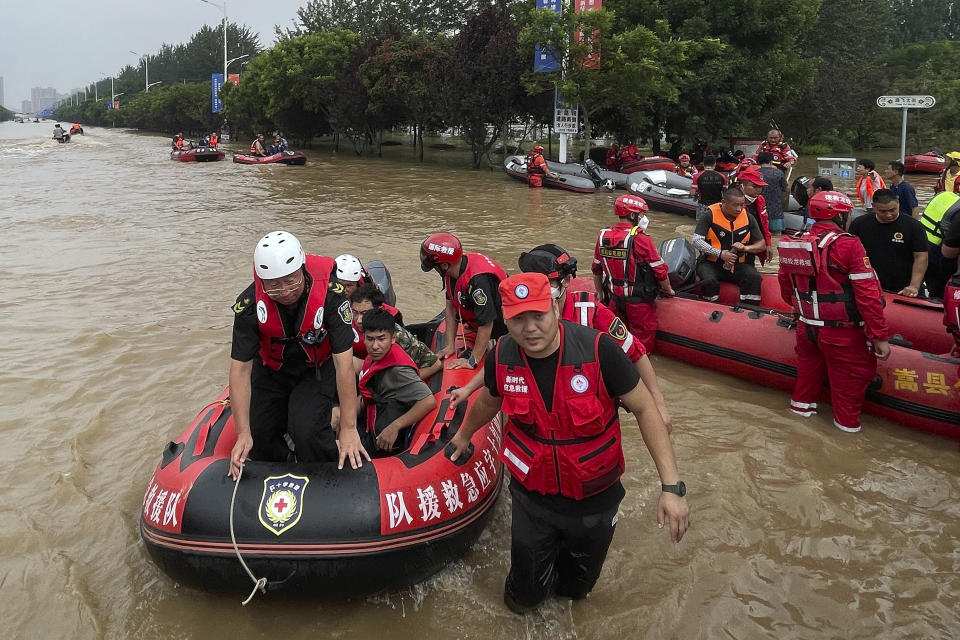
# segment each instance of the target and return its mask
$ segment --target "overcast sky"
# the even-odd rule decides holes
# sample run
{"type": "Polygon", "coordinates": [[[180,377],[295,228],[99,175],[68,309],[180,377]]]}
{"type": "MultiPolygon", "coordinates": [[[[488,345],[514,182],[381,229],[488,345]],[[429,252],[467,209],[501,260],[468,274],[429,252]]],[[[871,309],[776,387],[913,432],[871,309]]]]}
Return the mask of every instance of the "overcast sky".
{"type": "MultiPolygon", "coordinates": [[[[29,99],[31,87],[54,87],[60,94],[93,83],[103,75],[108,77],[128,65],[136,66],[139,58],[129,50],[145,54],[156,53],[164,43],[186,43],[204,24],[220,26],[223,14],[219,8],[197,0],[50,0],[44,2],[20,2],[12,0],[2,2],[1,21],[4,35],[0,38],[0,74],[3,78],[4,106],[18,111],[22,100],[29,99]]],[[[260,37],[261,46],[268,49],[274,41],[274,25],[290,27],[298,9],[308,0],[226,0],[228,20],[247,27],[260,37]]],[[[221,6],[223,0],[212,0],[221,6]]]]}

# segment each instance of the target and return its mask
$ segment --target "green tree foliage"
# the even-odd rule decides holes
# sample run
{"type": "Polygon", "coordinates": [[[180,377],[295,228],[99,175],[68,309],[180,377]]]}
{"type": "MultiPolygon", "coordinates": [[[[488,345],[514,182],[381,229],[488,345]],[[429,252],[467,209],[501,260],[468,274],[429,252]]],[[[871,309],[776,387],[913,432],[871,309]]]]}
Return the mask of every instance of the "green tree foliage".
{"type": "Polygon", "coordinates": [[[379,115],[382,120],[388,121],[392,118],[397,122],[409,124],[414,127],[414,144],[419,161],[423,162],[423,132],[426,127],[440,126],[441,117],[437,109],[437,85],[434,80],[449,63],[450,43],[445,35],[431,36],[424,33],[415,33],[396,39],[390,39],[383,43],[359,68],[360,78],[369,91],[368,109],[379,115]]]}
{"type": "Polygon", "coordinates": [[[960,38],[960,3],[955,0],[890,0],[897,24],[897,46],[906,46],[911,44],[960,38]]]}
{"type": "Polygon", "coordinates": [[[437,99],[447,125],[459,126],[471,147],[474,168],[478,168],[511,119],[520,114],[526,101],[520,78],[528,66],[528,60],[521,57],[517,47],[519,29],[507,11],[501,7],[489,6],[470,16],[466,24],[453,40],[449,63],[440,73],[437,99]]]}
{"type": "Polygon", "coordinates": [[[366,39],[380,39],[420,32],[435,34],[449,32],[460,28],[464,22],[464,16],[473,13],[481,3],[476,0],[460,0],[456,2],[449,0],[309,0],[297,13],[293,28],[283,29],[277,28],[277,35],[281,38],[295,37],[340,28],[354,31],[366,39]]]}
{"type": "Polygon", "coordinates": [[[960,131],[956,125],[960,120],[960,75],[956,70],[957,61],[960,57],[960,42],[942,40],[916,44],[892,51],[882,61],[890,79],[887,88],[888,93],[932,95],[937,98],[937,104],[931,109],[911,110],[909,119],[913,136],[911,140],[915,151],[925,151],[930,147],[938,146],[945,151],[960,149],[960,131]]]}
{"type": "Polygon", "coordinates": [[[1,105],[0,106],[0,122],[10,120],[13,118],[13,113],[1,105]]]}

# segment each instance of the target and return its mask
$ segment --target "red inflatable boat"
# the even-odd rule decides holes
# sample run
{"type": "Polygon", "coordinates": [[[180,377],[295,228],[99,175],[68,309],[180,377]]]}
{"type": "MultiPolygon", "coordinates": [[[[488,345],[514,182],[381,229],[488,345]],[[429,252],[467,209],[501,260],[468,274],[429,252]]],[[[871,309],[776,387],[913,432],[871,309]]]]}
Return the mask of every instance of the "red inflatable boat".
{"type": "MultiPolygon", "coordinates": [[[[937,354],[946,354],[952,349],[953,341],[942,323],[944,309],[942,303],[920,298],[913,298],[885,292],[884,297],[886,301],[884,312],[888,325],[897,337],[894,342],[902,346],[937,354]]],[[[773,274],[763,274],[760,306],[778,311],[791,312],[792,310],[781,298],[777,276],[773,274]]],[[[739,299],[739,290],[734,283],[721,282],[720,304],[735,305],[739,299]]]]}
{"type": "MultiPolygon", "coordinates": [[[[473,435],[470,454],[453,464],[444,452],[451,437],[457,432],[476,394],[466,403],[450,408],[450,392],[471,380],[476,371],[445,369],[431,380],[438,406],[415,427],[411,446],[397,455],[366,461],[360,469],[337,469],[336,463],[275,463],[248,461],[237,484],[227,477],[230,453],[236,438],[227,389],[200,413],[190,426],[166,447],[145,492],[140,517],[140,534],[154,562],[176,581],[199,588],[245,592],[252,583],[237,555],[241,556],[255,576],[267,578],[267,587],[341,598],[409,586],[425,579],[468,551],[492,515],[502,483],[503,474],[499,454],[502,433],[500,415],[473,435]]],[[[442,324],[434,346],[442,346],[442,324]]]]}
{"type": "Polygon", "coordinates": [[[904,160],[905,171],[909,173],[924,173],[939,174],[947,167],[947,160],[944,155],[938,153],[933,151],[930,151],[924,154],[906,156],[904,160]]]}
{"type": "Polygon", "coordinates": [[[647,171],[662,170],[673,171],[677,165],[670,157],[656,156],[652,156],[630,161],[625,161],[620,170],[621,173],[628,174],[639,171],[647,171]]]}
{"type": "Polygon", "coordinates": [[[238,154],[233,155],[233,162],[243,164],[269,164],[280,163],[290,165],[304,165],[306,162],[306,157],[302,152],[294,151],[286,151],[266,156],[261,156],[238,154]]]}
{"type": "MultiPolygon", "coordinates": [[[[795,324],[788,314],[750,310],[683,297],[659,299],[657,308],[658,328],[656,336],[656,353],[763,385],[791,391],[796,377],[795,324]]],[[[901,346],[892,346],[889,360],[879,362],[877,376],[868,393],[864,411],[920,431],[960,440],[960,381],[958,375],[960,360],[941,357],[901,346]]],[[[823,399],[829,401],[829,392],[825,386],[823,399]]]]}
{"type": "Polygon", "coordinates": [[[225,156],[223,151],[214,147],[198,147],[193,149],[181,150],[171,150],[169,159],[184,162],[213,162],[223,160],[225,156]]]}

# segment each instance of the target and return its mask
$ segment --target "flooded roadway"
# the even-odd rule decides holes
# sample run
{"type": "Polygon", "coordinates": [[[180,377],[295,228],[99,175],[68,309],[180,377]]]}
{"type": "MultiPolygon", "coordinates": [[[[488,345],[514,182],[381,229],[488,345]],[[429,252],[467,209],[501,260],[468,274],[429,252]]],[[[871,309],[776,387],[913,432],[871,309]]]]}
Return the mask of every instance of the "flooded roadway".
{"type": "MultiPolygon", "coordinates": [[[[528,189],[497,171],[469,171],[462,155],[432,151],[432,163],[417,166],[410,150],[386,147],[384,160],[313,150],[305,167],[235,165],[228,162],[200,165],[170,162],[165,138],[92,128],[65,146],[48,139],[53,125],[0,123],[0,276],[5,294],[0,302],[3,357],[0,468],[0,611],[6,638],[372,638],[388,633],[392,640],[431,638],[948,638],[960,636],[960,460],[955,442],[916,433],[867,415],[858,437],[838,433],[826,415],[805,421],[788,414],[786,394],[654,356],[654,360],[675,424],[674,441],[682,476],[688,484],[693,527],[678,546],[656,527],[657,476],[632,419],[624,420],[627,495],[600,583],[588,600],[574,604],[554,599],[526,618],[513,615],[500,602],[509,557],[509,504],[505,491],[491,525],[468,555],[417,588],[346,602],[299,601],[271,594],[241,608],[250,584],[238,584],[236,595],[213,595],[177,586],[152,563],[138,537],[139,504],[161,450],[226,383],[233,299],[249,283],[251,247],[263,233],[280,227],[297,234],[308,251],[332,256],[345,251],[389,264],[403,312],[412,322],[433,316],[442,306],[439,278],[419,270],[418,244],[430,231],[453,231],[468,249],[487,253],[515,272],[518,253],[544,241],[556,242],[575,254],[586,274],[597,229],[612,222],[613,193],[582,194],[528,189]]],[[[657,240],[692,231],[692,220],[669,214],[652,214],[651,232],[657,240]]],[[[933,180],[910,177],[928,199],[933,180]]],[[[801,166],[810,176],[815,166],[806,158],[801,166]]]]}

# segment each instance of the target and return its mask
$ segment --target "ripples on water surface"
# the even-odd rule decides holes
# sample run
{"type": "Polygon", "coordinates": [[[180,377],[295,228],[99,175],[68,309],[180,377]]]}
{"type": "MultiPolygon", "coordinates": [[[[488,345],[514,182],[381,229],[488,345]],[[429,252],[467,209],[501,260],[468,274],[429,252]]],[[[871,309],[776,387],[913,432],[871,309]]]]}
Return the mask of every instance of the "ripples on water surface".
{"type": "MultiPolygon", "coordinates": [[[[465,171],[461,155],[449,154],[459,168],[449,168],[439,151],[428,165],[309,150],[306,167],[173,164],[168,159],[165,138],[94,128],[65,146],[48,139],[52,125],[1,123],[0,128],[0,274],[5,294],[0,301],[3,353],[0,471],[0,612],[6,638],[237,638],[390,637],[397,640],[427,638],[948,638],[960,636],[960,489],[957,443],[917,434],[866,415],[861,436],[840,435],[823,416],[805,422],[788,416],[785,394],[660,358],[654,358],[675,422],[674,440],[682,475],[689,485],[693,527],[679,546],[655,526],[657,477],[632,419],[625,421],[628,493],[600,583],[589,599],[576,605],[554,600],[522,619],[501,604],[502,584],[509,562],[509,505],[505,492],[493,521],[470,555],[414,589],[351,602],[321,603],[267,596],[242,609],[239,603],[251,585],[239,584],[236,596],[211,595],[176,586],[150,562],[137,534],[142,495],[163,446],[226,384],[233,298],[249,283],[251,246],[265,232],[281,227],[298,234],[308,251],[331,255],[350,250],[365,260],[383,259],[391,269],[401,305],[410,319],[426,319],[442,307],[438,278],[419,271],[418,243],[435,229],[457,232],[467,249],[486,252],[514,271],[518,252],[551,240],[574,252],[586,273],[597,229],[611,222],[614,194],[582,195],[526,188],[496,171],[465,171]]],[[[657,240],[692,230],[690,219],[653,213],[651,229],[657,240]]],[[[932,179],[910,178],[929,199],[932,179]]]]}

